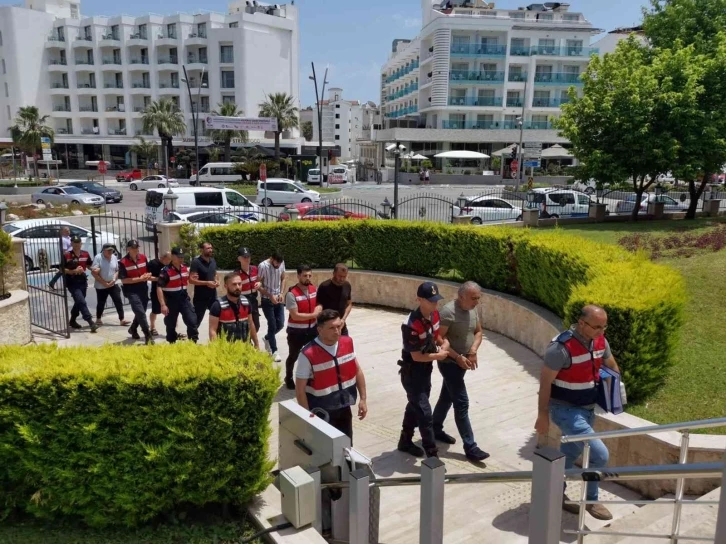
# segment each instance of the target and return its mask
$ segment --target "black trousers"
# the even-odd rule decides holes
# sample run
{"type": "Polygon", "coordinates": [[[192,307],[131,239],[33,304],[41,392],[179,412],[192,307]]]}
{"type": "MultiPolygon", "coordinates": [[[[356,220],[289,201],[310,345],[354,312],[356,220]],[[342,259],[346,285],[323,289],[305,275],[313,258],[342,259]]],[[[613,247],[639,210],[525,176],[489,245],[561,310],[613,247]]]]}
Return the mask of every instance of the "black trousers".
{"type": "Polygon", "coordinates": [[[294,367],[301,350],[305,345],[317,337],[317,327],[303,332],[291,332],[288,329],[287,340],[289,350],[289,354],[286,360],[285,366],[286,370],[285,376],[285,380],[293,380],[293,375],[294,367]]]}
{"type": "Polygon", "coordinates": [[[212,296],[206,295],[198,296],[195,293],[193,300],[193,306],[196,317],[196,324],[198,328],[201,324],[207,311],[212,305],[216,298],[213,294],[212,296]]]}
{"type": "Polygon", "coordinates": [[[101,319],[103,315],[106,303],[109,296],[111,297],[117,312],[120,320],[124,321],[124,314],[123,301],[121,295],[121,289],[117,284],[112,287],[103,289],[96,288],[97,296],[97,300],[96,315],[97,319],[101,319]]]}
{"type": "Polygon", "coordinates": [[[148,293],[140,292],[126,292],[125,294],[129,301],[131,309],[134,315],[134,319],[131,326],[130,331],[137,331],[139,326],[146,337],[150,336],[150,330],[146,314],[149,300],[148,293]]]}
{"type": "Polygon", "coordinates": [[[351,446],[353,438],[352,408],[350,406],[328,412],[330,425],[342,432],[351,439],[351,446]]]}
{"type": "Polygon", "coordinates": [[[250,304],[250,313],[252,316],[255,329],[259,334],[260,326],[260,319],[259,302],[256,293],[254,297],[245,295],[250,304]]]}
{"type": "Polygon", "coordinates": [[[406,407],[402,424],[403,433],[410,438],[414,433],[416,427],[418,427],[421,435],[423,447],[427,454],[435,453],[437,450],[434,438],[433,419],[433,414],[429,399],[431,390],[431,377],[433,364],[413,363],[403,365],[401,372],[401,381],[407,395],[408,402],[406,407]]]}
{"type": "Polygon", "coordinates": [[[70,312],[70,320],[75,321],[78,317],[80,313],[84,320],[90,323],[92,320],[92,316],[89,310],[86,302],[87,284],[85,283],[80,284],[66,283],[67,288],[74,302],[74,303],[70,312]]]}
{"type": "Polygon", "coordinates": [[[198,338],[197,317],[188,295],[184,294],[180,296],[166,296],[166,302],[169,312],[167,316],[165,316],[164,321],[166,328],[166,338],[169,343],[174,343],[178,338],[176,327],[180,314],[187,329],[187,335],[189,339],[196,342],[198,338]]]}

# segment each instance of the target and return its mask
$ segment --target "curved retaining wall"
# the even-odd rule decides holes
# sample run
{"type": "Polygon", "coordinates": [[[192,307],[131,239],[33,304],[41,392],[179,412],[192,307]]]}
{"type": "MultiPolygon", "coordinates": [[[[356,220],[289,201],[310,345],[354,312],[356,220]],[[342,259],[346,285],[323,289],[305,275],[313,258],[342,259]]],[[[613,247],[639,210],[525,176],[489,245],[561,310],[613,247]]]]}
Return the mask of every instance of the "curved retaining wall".
{"type": "Polygon", "coordinates": [[[7,299],[0,301],[0,323],[2,323],[2,327],[0,327],[0,345],[24,345],[29,344],[32,340],[30,317],[29,294],[26,290],[10,290],[11,296],[7,299]]]}

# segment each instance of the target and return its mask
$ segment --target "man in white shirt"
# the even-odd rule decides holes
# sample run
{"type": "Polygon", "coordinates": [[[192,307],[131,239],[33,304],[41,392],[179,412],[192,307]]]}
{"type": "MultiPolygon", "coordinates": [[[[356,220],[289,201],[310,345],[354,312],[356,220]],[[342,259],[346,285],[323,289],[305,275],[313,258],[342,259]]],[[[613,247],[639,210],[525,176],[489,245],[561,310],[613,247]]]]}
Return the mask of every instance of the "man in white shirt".
{"type": "MultiPolygon", "coordinates": [[[[65,226],[60,229],[62,248],[62,255],[63,255],[67,252],[71,251],[72,248],[70,232],[70,228],[65,226]]],[[[47,286],[52,290],[56,289],[55,285],[60,278],[64,275],[63,271],[64,269],[62,263],[58,270],[47,286]]]]}
{"type": "Polygon", "coordinates": [[[102,252],[95,257],[91,267],[91,273],[95,280],[94,286],[97,294],[97,304],[96,313],[97,317],[96,324],[101,325],[103,312],[108,298],[110,295],[118,314],[120,323],[123,327],[131,323],[124,319],[124,311],[120,288],[117,284],[119,270],[118,259],[114,252],[115,248],[113,244],[107,243],[102,246],[102,252]]]}
{"type": "Polygon", "coordinates": [[[284,292],[285,288],[285,265],[283,255],[275,250],[270,257],[258,265],[258,280],[260,285],[259,290],[262,296],[261,307],[267,323],[267,333],[264,338],[266,350],[271,353],[275,362],[281,362],[281,358],[278,353],[276,335],[284,328],[285,318],[284,292]]]}

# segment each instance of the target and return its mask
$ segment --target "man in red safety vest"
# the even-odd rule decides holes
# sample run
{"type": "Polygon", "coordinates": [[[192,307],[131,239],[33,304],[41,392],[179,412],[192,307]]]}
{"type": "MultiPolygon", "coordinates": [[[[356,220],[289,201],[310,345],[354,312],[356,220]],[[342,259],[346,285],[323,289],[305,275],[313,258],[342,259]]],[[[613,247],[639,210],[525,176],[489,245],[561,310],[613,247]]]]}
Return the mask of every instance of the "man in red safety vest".
{"type": "Polygon", "coordinates": [[[351,438],[353,434],[351,406],[358,402],[358,417],[362,420],[367,416],[366,386],[364,374],[357,360],[352,339],[348,336],[341,336],[342,320],[338,312],[334,310],[324,310],[316,318],[317,337],[305,345],[300,352],[295,369],[296,399],[300,405],[325,419],[333,426],[351,438]]]}
{"type": "Polygon", "coordinates": [[[94,323],[86,302],[87,282],[86,270],[92,265],[92,260],[89,253],[82,249],[82,239],[75,235],[71,240],[71,250],[64,253],[63,259],[65,274],[65,286],[72,298],[74,303],[70,312],[70,317],[69,326],[75,329],[80,329],[81,325],[77,321],[79,313],[89,325],[91,333],[95,333],[99,327],[94,323]]]}
{"type": "Polygon", "coordinates": [[[247,342],[250,337],[254,346],[259,349],[257,333],[252,317],[250,304],[242,294],[242,279],[235,271],[225,275],[224,280],[226,295],[217,299],[210,307],[209,328],[209,335],[210,341],[216,339],[218,335],[224,335],[228,341],[238,341],[247,342]]]}
{"type": "Polygon", "coordinates": [[[258,267],[251,264],[251,251],[246,247],[240,247],[238,250],[238,261],[240,266],[237,272],[242,280],[241,295],[246,298],[250,306],[250,310],[256,331],[260,330],[259,304],[258,291],[260,284],[258,277],[258,267]]]}
{"type": "MultiPolygon", "coordinates": [[[[538,414],[535,427],[538,434],[546,436],[549,431],[550,418],[560,429],[563,435],[593,434],[594,409],[597,402],[601,365],[620,372],[604,334],[607,328],[607,314],[603,308],[593,305],[582,308],[578,321],[568,330],[557,336],[547,348],[540,379],[538,414]]],[[[607,466],[609,451],[601,440],[590,440],[590,468],[601,468],[607,466]]],[[[574,442],[561,444],[561,451],[566,457],[566,469],[573,468],[575,462],[582,453],[585,442],[574,442]]],[[[612,520],[612,514],[602,504],[588,504],[585,510],[598,520],[612,520]]],[[[587,485],[586,501],[597,501],[599,488],[597,481],[589,481],[587,485]]],[[[563,508],[568,512],[579,514],[579,506],[564,503],[567,498],[563,496],[563,508]]]]}
{"type": "Polygon", "coordinates": [[[322,307],[317,302],[316,288],[312,283],[312,270],[310,266],[302,264],[297,267],[297,274],[298,282],[288,290],[285,300],[285,305],[289,312],[287,331],[287,337],[289,353],[286,363],[285,383],[288,389],[293,391],[296,387],[292,377],[295,364],[301,349],[317,335],[316,319],[322,311],[322,307]]]}
{"type": "Polygon", "coordinates": [[[180,314],[187,328],[187,337],[196,343],[198,339],[197,319],[187,291],[189,280],[189,270],[183,261],[184,255],[182,248],[176,247],[171,250],[171,263],[162,269],[157,282],[157,293],[166,328],[166,338],[169,343],[175,343],[180,336],[176,331],[177,320],[180,314]]]}
{"type": "Polygon", "coordinates": [[[129,301],[135,317],[128,331],[133,339],[140,339],[138,328],[140,327],[144,336],[146,345],[154,344],[146,314],[147,306],[149,301],[148,288],[148,282],[152,276],[147,267],[148,263],[147,257],[139,251],[139,240],[132,239],[127,242],[127,253],[119,262],[119,277],[122,283],[124,294],[129,301]]]}

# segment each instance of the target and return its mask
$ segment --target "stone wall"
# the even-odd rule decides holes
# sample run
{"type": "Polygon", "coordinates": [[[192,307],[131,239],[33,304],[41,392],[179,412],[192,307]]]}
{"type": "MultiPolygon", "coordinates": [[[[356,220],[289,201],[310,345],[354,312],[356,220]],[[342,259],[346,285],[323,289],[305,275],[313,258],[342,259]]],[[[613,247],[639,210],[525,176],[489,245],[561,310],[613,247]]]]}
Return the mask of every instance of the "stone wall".
{"type": "Polygon", "coordinates": [[[25,345],[32,341],[29,300],[29,292],[22,290],[14,289],[10,291],[10,297],[0,301],[0,322],[2,325],[0,328],[0,345],[25,345]]]}
{"type": "Polygon", "coordinates": [[[5,288],[7,291],[16,290],[27,290],[27,281],[25,271],[25,263],[24,240],[17,238],[12,238],[12,262],[6,267],[5,274],[5,288]]]}

